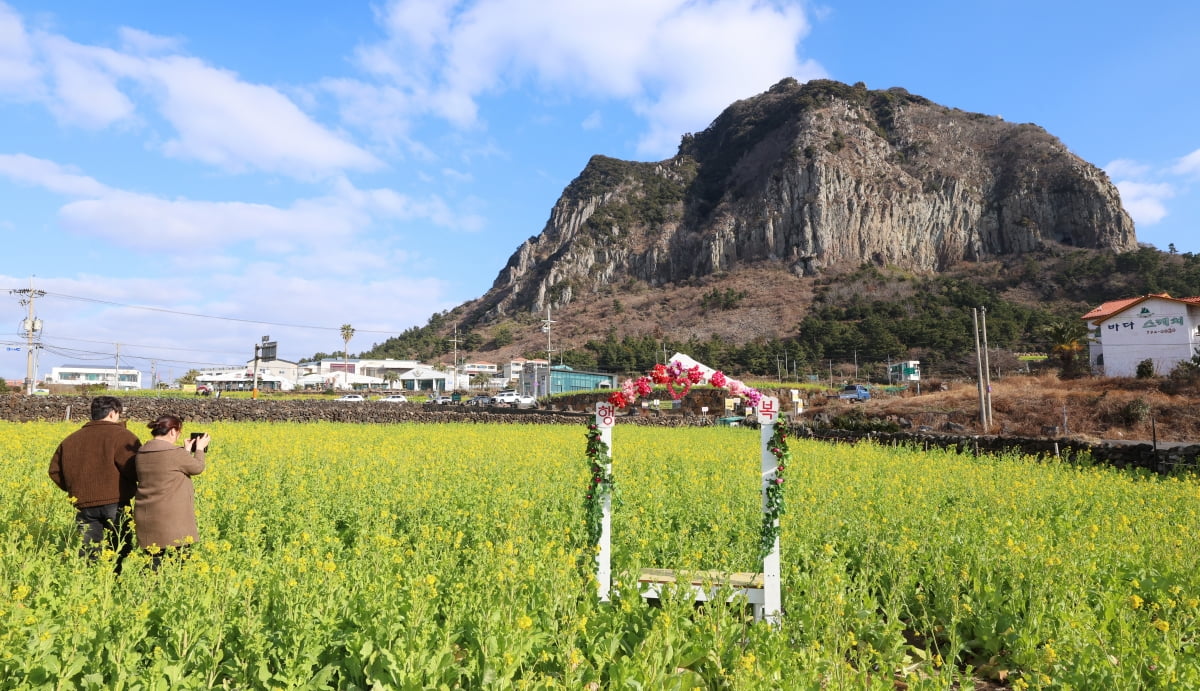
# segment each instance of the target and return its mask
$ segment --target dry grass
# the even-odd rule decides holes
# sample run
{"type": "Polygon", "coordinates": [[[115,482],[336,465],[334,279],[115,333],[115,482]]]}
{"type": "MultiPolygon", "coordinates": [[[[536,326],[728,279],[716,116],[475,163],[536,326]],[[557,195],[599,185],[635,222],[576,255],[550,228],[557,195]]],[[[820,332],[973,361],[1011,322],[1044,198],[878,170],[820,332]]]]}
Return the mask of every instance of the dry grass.
{"type": "MultiPolygon", "coordinates": [[[[1160,390],[1160,381],[1119,378],[1094,378],[1061,381],[1054,373],[1036,376],[1016,376],[992,381],[993,432],[1022,436],[1068,436],[1090,439],[1149,440],[1156,435],[1159,441],[1200,441],[1200,391],[1193,387],[1182,393],[1171,395],[1160,390]]],[[[923,391],[922,395],[880,396],[865,404],[864,411],[872,415],[909,419],[914,426],[928,426],[942,432],[950,422],[965,426],[973,433],[980,433],[978,388],[971,383],[949,383],[944,391],[923,391]]],[[[827,407],[847,404],[831,402],[820,404],[827,407]]]]}

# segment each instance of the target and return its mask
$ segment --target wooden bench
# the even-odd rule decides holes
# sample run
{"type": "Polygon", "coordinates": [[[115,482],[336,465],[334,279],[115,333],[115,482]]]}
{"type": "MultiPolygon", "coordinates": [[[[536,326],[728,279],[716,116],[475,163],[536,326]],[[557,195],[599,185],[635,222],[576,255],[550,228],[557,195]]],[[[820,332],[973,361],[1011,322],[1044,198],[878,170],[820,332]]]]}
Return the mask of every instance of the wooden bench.
{"type": "Polygon", "coordinates": [[[730,592],[725,602],[732,602],[742,596],[750,606],[755,620],[761,620],[764,614],[763,609],[765,603],[764,586],[764,577],[762,573],[739,572],[729,573],[714,570],[702,571],[687,571],[667,569],[642,569],[638,579],[638,585],[642,598],[649,600],[661,600],[664,587],[681,583],[681,578],[691,588],[694,601],[707,602],[716,599],[724,588],[730,592]]]}

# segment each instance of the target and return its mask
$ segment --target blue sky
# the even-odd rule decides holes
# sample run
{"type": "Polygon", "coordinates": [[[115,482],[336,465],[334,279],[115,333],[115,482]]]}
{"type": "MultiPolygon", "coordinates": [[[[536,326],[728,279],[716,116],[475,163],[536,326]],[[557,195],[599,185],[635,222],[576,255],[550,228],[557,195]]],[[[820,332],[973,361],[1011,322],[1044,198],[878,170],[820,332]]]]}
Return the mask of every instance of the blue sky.
{"type": "Polygon", "coordinates": [[[594,153],[638,161],[671,157],[683,133],[702,130],[732,101],[759,93],[782,78],[830,78],[880,89],[898,86],[948,106],[1041,125],[1083,158],[1110,171],[1143,243],[1200,252],[1200,130],[1197,126],[1200,4],[1015,1],[1004,3],[846,1],[823,4],[774,0],[583,0],[553,3],[524,0],[402,0],[390,2],[194,3],[0,0],[0,359],[0,376],[18,380],[26,373],[20,323],[26,312],[12,288],[46,291],[34,304],[43,326],[38,376],[66,363],[135,366],[170,380],[192,367],[245,362],[262,336],[270,335],[286,360],[342,349],[338,326],[350,322],[358,331],[349,348],[355,353],[485,291],[520,242],[542,231],[553,203],[594,153]]]}

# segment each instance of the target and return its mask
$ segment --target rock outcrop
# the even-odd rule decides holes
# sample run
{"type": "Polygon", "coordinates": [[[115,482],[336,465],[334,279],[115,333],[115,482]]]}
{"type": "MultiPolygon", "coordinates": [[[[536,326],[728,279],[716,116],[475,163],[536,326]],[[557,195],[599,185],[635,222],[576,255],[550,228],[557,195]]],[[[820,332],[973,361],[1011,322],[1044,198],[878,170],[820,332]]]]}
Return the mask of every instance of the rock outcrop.
{"type": "Polygon", "coordinates": [[[730,271],[749,263],[774,262],[800,276],[868,262],[933,273],[959,264],[1060,246],[1126,251],[1137,248],[1133,225],[1106,173],[1071,153],[1059,140],[1038,127],[948,108],[898,89],[874,91],[829,81],[800,83],[787,78],[763,94],[731,105],[704,132],[684,136],[677,156],[657,163],[637,163],[596,156],[562,194],[541,234],[526,241],[514,253],[487,294],[470,306],[473,320],[488,321],[524,311],[538,312],[631,279],[659,285],[730,271]]]}

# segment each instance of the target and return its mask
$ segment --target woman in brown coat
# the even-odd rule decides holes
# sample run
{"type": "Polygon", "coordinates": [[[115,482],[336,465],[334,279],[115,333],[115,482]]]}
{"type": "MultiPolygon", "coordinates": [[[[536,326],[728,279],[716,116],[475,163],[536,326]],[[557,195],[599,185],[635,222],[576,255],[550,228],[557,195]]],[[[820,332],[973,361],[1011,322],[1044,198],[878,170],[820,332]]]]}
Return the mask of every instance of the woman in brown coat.
{"type": "Polygon", "coordinates": [[[199,538],[195,514],[192,476],[199,475],[205,468],[205,453],[210,441],[208,434],[185,441],[183,446],[175,445],[182,433],[182,419],[174,415],[162,415],[148,425],[153,438],[140,447],[134,463],[138,481],[134,504],[134,515],[138,546],[151,552],[156,566],[164,549],[188,546],[199,538]]]}

